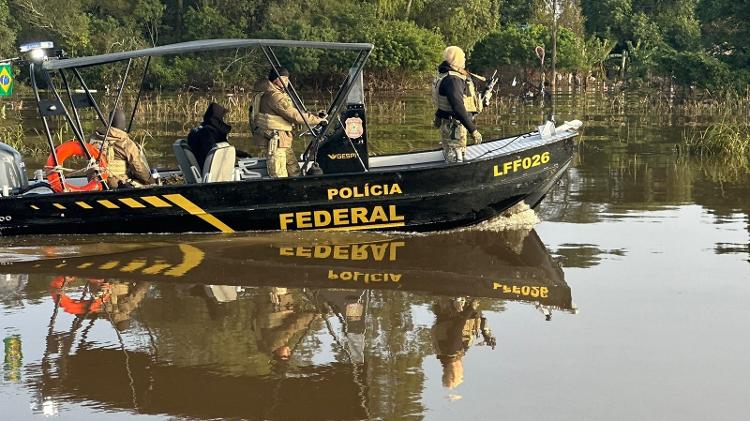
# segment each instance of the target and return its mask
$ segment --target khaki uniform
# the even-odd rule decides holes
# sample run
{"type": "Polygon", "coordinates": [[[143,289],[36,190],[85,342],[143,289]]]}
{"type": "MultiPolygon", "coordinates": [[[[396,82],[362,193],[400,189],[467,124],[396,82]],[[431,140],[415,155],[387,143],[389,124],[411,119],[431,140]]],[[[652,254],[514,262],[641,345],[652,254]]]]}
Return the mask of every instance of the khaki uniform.
{"type": "Polygon", "coordinates": [[[463,383],[463,369],[462,360],[478,333],[481,323],[481,314],[478,310],[478,301],[474,300],[467,302],[462,298],[456,298],[452,299],[442,298],[432,307],[436,317],[435,322],[431,330],[434,349],[437,357],[443,368],[442,382],[444,387],[453,388],[463,383]]]}
{"type": "Polygon", "coordinates": [[[436,319],[432,329],[433,344],[437,355],[446,358],[460,358],[473,343],[474,337],[478,334],[481,321],[481,313],[475,309],[479,302],[464,303],[460,300],[443,298],[432,307],[436,315],[436,319]]]}
{"type": "Polygon", "coordinates": [[[253,318],[253,328],[258,349],[270,355],[276,350],[285,346],[292,348],[308,330],[311,323],[317,318],[317,314],[310,308],[309,304],[300,299],[295,293],[288,291],[284,288],[270,288],[268,295],[257,295],[256,300],[256,313],[253,318]]]}
{"type": "MultiPolygon", "coordinates": [[[[109,174],[108,183],[113,188],[133,182],[144,184],[153,184],[155,181],[152,177],[141,148],[134,142],[129,137],[125,131],[112,127],[103,151],[107,162],[107,170],[109,174]]],[[[104,133],[107,128],[101,128],[90,137],[89,142],[98,148],[105,139],[104,133]]]]}
{"type": "Polygon", "coordinates": [[[460,157],[464,156],[466,151],[468,132],[466,128],[456,119],[440,119],[440,138],[444,156],[446,162],[453,163],[463,160],[460,157]]]}
{"type": "MultiPolygon", "coordinates": [[[[293,140],[293,125],[300,125],[306,123],[302,116],[294,106],[292,101],[285,91],[267,80],[262,80],[255,84],[254,89],[257,93],[253,99],[250,120],[254,145],[260,147],[267,160],[267,167],[269,175],[276,178],[300,175],[300,170],[298,161],[294,154],[292,146],[293,140]]],[[[323,120],[312,114],[306,114],[307,122],[314,126],[323,120]]]]}
{"type": "Polygon", "coordinates": [[[118,330],[122,330],[128,327],[131,319],[131,315],[140,305],[145,298],[150,289],[150,282],[137,282],[133,284],[117,281],[113,281],[109,283],[110,293],[109,299],[105,304],[105,309],[110,319],[118,330]]]}
{"type": "MultiPolygon", "coordinates": [[[[463,102],[467,112],[472,114],[476,114],[482,111],[482,102],[471,78],[459,72],[453,71],[449,71],[444,73],[440,73],[434,78],[432,89],[433,104],[439,110],[452,114],[454,111],[447,97],[439,94],[440,85],[447,76],[454,76],[465,82],[466,88],[464,91],[463,102]]],[[[440,137],[446,162],[452,163],[462,161],[466,151],[468,132],[466,128],[457,118],[439,118],[440,137]]]]}

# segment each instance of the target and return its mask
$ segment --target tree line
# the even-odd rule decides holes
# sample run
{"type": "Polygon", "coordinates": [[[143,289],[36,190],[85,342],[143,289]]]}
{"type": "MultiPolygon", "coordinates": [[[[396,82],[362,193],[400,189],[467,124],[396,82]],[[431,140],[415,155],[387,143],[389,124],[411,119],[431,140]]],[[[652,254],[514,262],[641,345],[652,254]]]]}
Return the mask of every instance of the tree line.
{"type": "MultiPolygon", "coordinates": [[[[283,0],[0,0],[0,54],[5,57],[13,56],[19,43],[50,39],[73,56],[111,52],[204,38],[269,38],[372,43],[376,46],[368,65],[368,71],[377,81],[418,80],[433,72],[445,45],[459,45],[468,52],[470,66],[481,69],[502,68],[531,71],[540,69],[541,64],[533,49],[542,45],[547,52],[544,64],[549,68],[553,14],[558,20],[558,70],[584,77],[623,77],[629,80],[671,79],[680,84],[715,90],[746,91],[750,77],[750,27],[744,23],[750,15],[750,2],[722,0],[557,0],[557,10],[553,13],[552,0],[464,0],[457,2],[442,0],[283,0]]],[[[250,52],[232,56],[186,56],[155,60],[149,82],[166,90],[189,87],[224,87],[244,85],[267,70],[262,57],[250,52]]],[[[339,53],[305,50],[282,52],[281,60],[300,76],[326,83],[331,71],[345,71],[348,61],[339,53]]]]}

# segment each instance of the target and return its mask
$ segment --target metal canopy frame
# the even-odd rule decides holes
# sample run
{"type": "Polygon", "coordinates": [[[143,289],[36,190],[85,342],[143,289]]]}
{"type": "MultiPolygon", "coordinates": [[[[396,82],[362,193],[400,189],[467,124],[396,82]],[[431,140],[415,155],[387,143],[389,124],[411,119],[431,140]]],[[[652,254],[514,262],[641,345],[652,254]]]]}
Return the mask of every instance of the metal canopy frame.
{"type": "Polygon", "coordinates": [[[214,39],[210,40],[199,40],[166,45],[138,50],[105,54],[95,56],[67,59],[50,60],[43,63],[43,70],[54,70],[70,68],[78,68],[109,63],[143,57],[165,56],[217,50],[258,47],[268,47],[272,48],[279,47],[340,50],[363,51],[370,51],[375,47],[368,43],[345,43],[264,39],[214,39]]]}
{"type": "MultiPolygon", "coordinates": [[[[49,88],[61,109],[54,114],[63,115],[72,129],[88,160],[90,166],[104,186],[108,187],[98,167],[104,150],[108,145],[107,137],[111,128],[114,114],[106,118],[80,73],[79,68],[108,64],[123,61],[128,61],[122,81],[118,89],[113,109],[118,108],[134,59],[147,58],[140,87],[127,129],[130,132],[143,90],[143,82],[147,76],[152,57],[245,48],[260,48],[274,70],[278,71],[281,64],[273,50],[274,47],[337,50],[347,50],[359,53],[328,109],[328,115],[336,118],[335,123],[341,124],[339,114],[343,109],[353,85],[362,71],[366,62],[374,46],[368,43],[349,43],[256,39],[215,39],[192,41],[144,49],[69,59],[54,59],[43,62],[39,67],[49,88]],[[83,89],[89,103],[95,110],[100,121],[107,129],[104,141],[99,149],[99,157],[96,162],[85,146],[84,131],[68,79],[64,73],[64,69],[71,69],[77,80],[83,89]],[[52,81],[52,75],[56,70],[60,76],[72,109],[72,115],[52,81]]],[[[303,175],[311,167],[310,163],[315,161],[319,145],[336,124],[329,124],[316,133],[306,116],[307,110],[291,81],[284,89],[291,99],[293,104],[302,117],[308,130],[314,137],[306,149],[304,163],[302,167],[303,175]]],[[[43,121],[55,166],[51,170],[59,173],[61,181],[64,186],[65,179],[55,149],[47,118],[51,110],[43,110],[35,74],[35,64],[30,63],[31,80],[40,115],[43,121]]]]}

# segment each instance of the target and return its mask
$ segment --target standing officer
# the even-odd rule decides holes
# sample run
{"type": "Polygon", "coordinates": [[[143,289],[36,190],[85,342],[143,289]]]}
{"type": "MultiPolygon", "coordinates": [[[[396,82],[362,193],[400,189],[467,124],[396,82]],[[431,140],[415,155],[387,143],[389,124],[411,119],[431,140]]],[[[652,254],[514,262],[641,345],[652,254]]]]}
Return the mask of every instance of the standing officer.
{"type": "Polygon", "coordinates": [[[456,46],[450,46],[445,49],[443,55],[444,61],[438,66],[438,73],[434,80],[432,90],[433,102],[437,109],[435,116],[435,128],[440,127],[441,141],[446,162],[451,163],[464,161],[467,143],[467,132],[471,134],[476,145],[482,142],[482,138],[473,121],[473,116],[482,111],[482,102],[470,74],[465,68],[465,54],[462,49],[456,46]]]}
{"type": "MultiPolygon", "coordinates": [[[[267,79],[262,80],[255,84],[254,90],[260,92],[254,96],[250,112],[250,121],[254,144],[260,147],[267,160],[267,169],[270,176],[277,178],[300,175],[300,167],[292,149],[293,133],[293,124],[304,124],[305,120],[298,110],[294,106],[291,99],[284,89],[289,83],[289,71],[282,67],[277,70],[271,69],[267,79]]],[[[305,116],[309,125],[316,125],[325,122],[324,118],[308,113],[305,116]]]]}
{"type": "Polygon", "coordinates": [[[443,368],[442,382],[444,387],[451,389],[463,383],[463,359],[466,353],[480,333],[484,340],[484,344],[494,349],[496,345],[496,339],[493,335],[479,307],[479,300],[473,299],[467,302],[467,297],[443,298],[433,305],[433,311],[436,317],[431,331],[435,353],[443,368]]]}

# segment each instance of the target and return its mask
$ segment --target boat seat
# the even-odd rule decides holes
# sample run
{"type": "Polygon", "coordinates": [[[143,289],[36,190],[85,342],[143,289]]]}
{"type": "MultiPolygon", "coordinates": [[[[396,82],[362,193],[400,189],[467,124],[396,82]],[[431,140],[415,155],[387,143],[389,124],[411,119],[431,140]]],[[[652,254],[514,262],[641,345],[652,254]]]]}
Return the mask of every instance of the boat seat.
{"type": "Polygon", "coordinates": [[[239,170],[240,180],[244,180],[251,179],[260,178],[267,176],[267,172],[265,160],[261,160],[260,158],[239,158],[237,161],[237,166],[239,170]]]}
{"type": "Polygon", "coordinates": [[[186,183],[193,184],[202,182],[202,176],[196,158],[185,139],[178,139],[173,145],[173,151],[177,159],[178,165],[183,174],[186,183]]]}
{"type": "Polygon", "coordinates": [[[202,182],[206,183],[226,181],[232,181],[234,177],[235,157],[236,153],[235,148],[226,142],[218,142],[209,152],[203,166],[204,170],[203,173],[202,182]]]}

